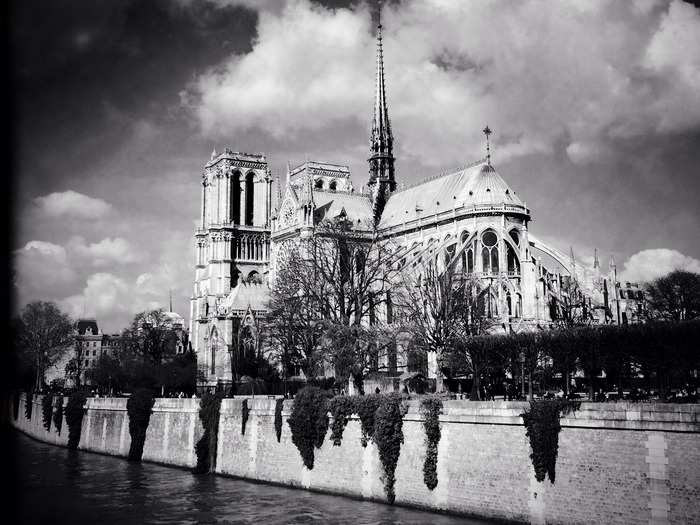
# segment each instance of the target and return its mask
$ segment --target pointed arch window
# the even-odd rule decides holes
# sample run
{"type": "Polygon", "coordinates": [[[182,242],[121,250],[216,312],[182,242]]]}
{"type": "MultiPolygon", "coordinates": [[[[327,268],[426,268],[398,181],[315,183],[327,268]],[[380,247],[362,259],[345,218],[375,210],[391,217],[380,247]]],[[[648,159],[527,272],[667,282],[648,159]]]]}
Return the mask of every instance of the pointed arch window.
{"type": "Polygon", "coordinates": [[[253,225],[254,211],[254,174],[251,172],[246,175],[245,186],[245,225],[253,225]]]}
{"type": "Polygon", "coordinates": [[[334,180],[332,180],[329,184],[329,190],[332,191],[336,191],[337,186],[337,182],[334,180]]]}
{"type": "Polygon", "coordinates": [[[515,252],[511,246],[506,243],[507,247],[507,270],[509,274],[516,275],[520,275],[520,266],[517,254],[515,252]]]}
{"type": "Polygon", "coordinates": [[[315,189],[323,190],[323,179],[320,179],[320,178],[315,181],[315,189]]]}
{"type": "Polygon", "coordinates": [[[240,172],[236,171],[231,175],[230,182],[230,221],[236,224],[240,224],[240,204],[241,182],[241,176],[240,172]]]}
{"type": "Polygon", "coordinates": [[[482,264],[484,273],[499,273],[498,245],[498,238],[493,231],[486,231],[482,236],[482,264]]]}

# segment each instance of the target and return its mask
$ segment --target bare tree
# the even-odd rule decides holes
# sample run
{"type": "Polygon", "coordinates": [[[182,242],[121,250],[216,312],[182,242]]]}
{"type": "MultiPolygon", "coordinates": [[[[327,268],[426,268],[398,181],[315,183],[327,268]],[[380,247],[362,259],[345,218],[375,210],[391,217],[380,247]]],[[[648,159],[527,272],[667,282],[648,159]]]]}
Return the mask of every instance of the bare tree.
{"type": "Polygon", "coordinates": [[[295,358],[300,359],[311,373],[318,373],[320,365],[324,364],[335,369],[342,378],[351,374],[358,380],[378,361],[376,355],[385,347],[372,340],[378,329],[367,328],[377,323],[379,309],[383,307],[397,269],[394,263],[394,256],[385,244],[380,243],[370,228],[360,223],[357,227],[342,215],[319,223],[312,237],[304,240],[287,254],[277,273],[271,296],[270,309],[270,332],[280,350],[283,363],[295,358]]]}
{"type": "Polygon", "coordinates": [[[36,371],[34,388],[38,390],[42,388],[46,370],[61,358],[74,342],[74,330],[72,320],[53,303],[38,301],[26,305],[15,322],[16,347],[19,353],[32,363],[36,371]]]}
{"type": "Polygon", "coordinates": [[[654,318],[672,321],[679,321],[695,319],[700,317],[700,274],[681,270],[677,270],[665,276],[656,279],[647,285],[646,290],[649,299],[651,315],[654,318]]]}
{"type": "Polygon", "coordinates": [[[121,339],[123,350],[139,356],[153,365],[160,365],[165,357],[175,353],[177,337],[173,330],[169,320],[162,309],[140,312],[135,316],[129,328],[124,330],[121,339]]]}

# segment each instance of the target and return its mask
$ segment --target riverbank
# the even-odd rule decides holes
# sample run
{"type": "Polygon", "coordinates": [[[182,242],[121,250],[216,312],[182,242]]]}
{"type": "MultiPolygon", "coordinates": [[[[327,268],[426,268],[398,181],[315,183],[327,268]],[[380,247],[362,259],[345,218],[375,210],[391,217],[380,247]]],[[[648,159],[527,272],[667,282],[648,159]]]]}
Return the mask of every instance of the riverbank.
{"type": "MultiPolygon", "coordinates": [[[[528,405],[520,402],[473,402],[457,400],[445,402],[440,420],[441,438],[437,447],[437,486],[431,491],[422,480],[426,450],[424,422],[417,403],[411,401],[403,422],[404,439],[396,468],[396,504],[510,522],[549,523],[700,523],[700,472],[700,405],[629,403],[582,403],[579,409],[561,419],[555,483],[536,481],[530,456],[530,444],[520,415],[528,405]]],[[[287,424],[293,402],[259,399],[224,399],[221,405],[215,473],[382,502],[386,501],[378,450],[372,442],[362,447],[360,422],[353,416],[346,426],[340,446],[334,446],[328,437],[316,451],[313,470],[304,467],[287,424]],[[275,420],[283,422],[278,442],[275,420]]],[[[199,399],[156,399],[146,437],[143,460],[192,468],[197,464],[194,446],[204,431],[198,417],[199,399]]],[[[130,444],[125,398],[89,398],[83,418],[79,449],[126,458],[130,444]]],[[[42,425],[41,395],[34,398],[31,419],[26,420],[22,394],[17,419],[10,415],[13,426],[44,442],[66,446],[68,433],[65,418],[59,434],[53,422],[48,432],[42,425]]]]}

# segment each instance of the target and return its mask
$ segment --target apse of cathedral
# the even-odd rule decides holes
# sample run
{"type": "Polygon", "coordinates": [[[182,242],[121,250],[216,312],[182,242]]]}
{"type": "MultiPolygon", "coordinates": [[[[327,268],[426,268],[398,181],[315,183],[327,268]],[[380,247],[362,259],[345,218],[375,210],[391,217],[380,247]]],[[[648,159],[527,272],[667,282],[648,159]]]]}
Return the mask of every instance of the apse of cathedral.
{"type": "Polygon", "coordinates": [[[272,178],[265,155],[236,152],[226,148],[221,154],[214,151],[204,168],[201,183],[201,226],[195,231],[195,276],[190,315],[190,332],[200,371],[209,385],[231,381],[231,362],[237,352],[252,355],[261,353],[260,322],[265,318],[270,289],[274,284],[276,270],[290,246],[312,235],[321,221],[343,215],[360,229],[377,236],[401,254],[402,268],[414,268],[440,256],[480,280],[486,314],[494,320],[495,332],[545,329],[567,313],[597,323],[634,323],[643,311],[643,295],[636,284],[618,282],[615,263],[611,258],[607,271],[601,269],[596,250],[592,268],[576,258],[572,249],[568,255],[542,242],[530,232],[531,210],[500,175],[491,161],[489,138],[492,131],[485,127],[486,157],[453,172],[433,177],[411,186],[397,188],[392,132],[386,92],[381,24],[377,28],[376,76],[373,117],[368,158],[369,180],[360,192],[353,187],[348,166],[326,162],[307,161],[296,167],[288,166],[284,184],[277,180],[277,193],[273,207],[272,178]]]}

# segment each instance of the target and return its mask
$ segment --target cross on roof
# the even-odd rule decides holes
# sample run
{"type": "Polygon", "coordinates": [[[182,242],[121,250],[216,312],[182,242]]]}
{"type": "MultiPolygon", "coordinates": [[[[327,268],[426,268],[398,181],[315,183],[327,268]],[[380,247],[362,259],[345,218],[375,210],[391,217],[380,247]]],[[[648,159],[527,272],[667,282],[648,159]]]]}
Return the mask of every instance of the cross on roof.
{"type": "Polygon", "coordinates": [[[490,146],[489,137],[491,133],[492,135],[492,130],[490,129],[488,125],[482,130],[486,137],[487,155],[487,161],[490,166],[491,164],[490,146]]]}

